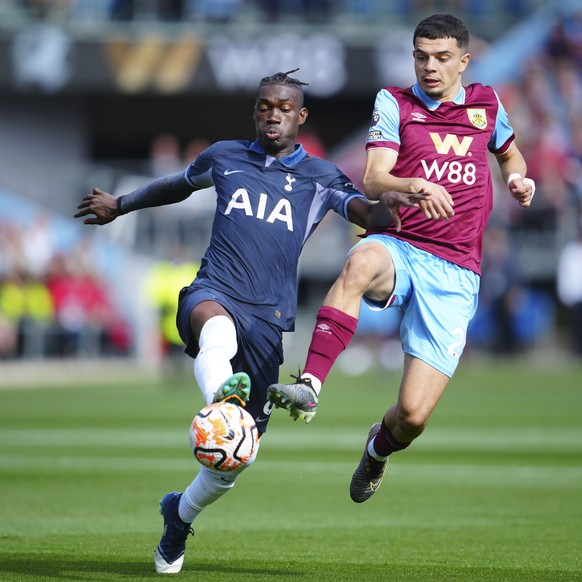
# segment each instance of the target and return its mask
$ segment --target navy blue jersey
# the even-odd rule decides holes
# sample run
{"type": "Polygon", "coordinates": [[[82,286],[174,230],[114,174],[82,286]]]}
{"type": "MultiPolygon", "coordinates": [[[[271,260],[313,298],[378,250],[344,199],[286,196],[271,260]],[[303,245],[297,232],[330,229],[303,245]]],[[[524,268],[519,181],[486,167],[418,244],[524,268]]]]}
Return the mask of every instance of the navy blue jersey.
{"type": "Polygon", "coordinates": [[[210,244],[204,255],[193,286],[215,289],[247,305],[248,311],[257,317],[278,325],[285,331],[293,331],[296,314],[297,290],[297,271],[299,256],[306,241],[328,211],[332,210],[348,219],[347,203],[354,197],[365,198],[353,185],[347,177],[331,163],[316,157],[310,157],[299,144],[291,155],[281,158],[267,156],[257,141],[230,140],[215,143],[203,152],[186,170],[185,177],[196,190],[215,185],[217,201],[210,244]]]}

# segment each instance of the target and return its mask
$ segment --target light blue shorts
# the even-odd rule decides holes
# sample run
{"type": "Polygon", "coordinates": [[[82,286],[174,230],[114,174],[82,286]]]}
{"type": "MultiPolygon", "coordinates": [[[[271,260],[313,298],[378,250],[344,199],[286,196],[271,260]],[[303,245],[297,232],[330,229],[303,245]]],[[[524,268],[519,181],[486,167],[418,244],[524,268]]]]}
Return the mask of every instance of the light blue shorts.
{"type": "Polygon", "coordinates": [[[399,307],[404,313],[401,323],[400,330],[403,351],[426,362],[449,377],[453,376],[466,343],[467,328],[477,309],[480,276],[476,273],[433,255],[399,239],[386,235],[371,235],[358,243],[355,247],[372,242],[380,242],[390,251],[396,274],[394,291],[385,303],[374,302],[364,297],[364,301],[373,310],[380,311],[389,307],[399,307]]]}

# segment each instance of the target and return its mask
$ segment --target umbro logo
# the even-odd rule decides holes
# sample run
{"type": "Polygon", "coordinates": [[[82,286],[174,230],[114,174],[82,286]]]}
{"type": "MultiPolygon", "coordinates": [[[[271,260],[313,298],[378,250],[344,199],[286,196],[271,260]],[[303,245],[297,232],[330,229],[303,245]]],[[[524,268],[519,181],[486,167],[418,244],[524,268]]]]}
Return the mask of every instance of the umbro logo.
{"type": "Polygon", "coordinates": [[[320,323],[322,324],[317,325],[317,331],[331,335],[332,335],[331,329],[330,326],[324,323],[320,323]]]}
{"type": "Polygon", "coordinates": [[[412,111],[411,116],[418,121],[420,121],[424,122],[426,120],[426,116],[423,113],[419,112],[413,112],[412,111]]]}
{"type": "Polygon", "coordinates": [[[244,170],[228,170],[228,169],[224,171],[224,176],[227,176],[231,174],[244,172],[244,170]]]}

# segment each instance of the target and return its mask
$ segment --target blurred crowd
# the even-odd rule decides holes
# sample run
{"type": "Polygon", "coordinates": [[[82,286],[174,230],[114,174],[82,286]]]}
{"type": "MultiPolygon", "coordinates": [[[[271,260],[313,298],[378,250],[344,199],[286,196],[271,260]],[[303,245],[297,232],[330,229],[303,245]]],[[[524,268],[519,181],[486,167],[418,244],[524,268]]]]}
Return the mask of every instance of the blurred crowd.
{"type": "Polygon", "coordinates": [[[390,3],[379,0],[345,0],[340,2],[329,0],[23,0],[18,4],[34,19],[67,19],[80,21],[109,19],[113,21],[154,20],[163,22],[194,21],[222,24],[233,22],[246,15],[270,23],[287,22],[320,24],[332,21],[336,17],[346,19],[352,18],[370,20],[390,16],[404,19],[428,12],[454,12],[460,16],[471,19],[491,15],[515,20],[528,14],[532,9],[541,4],[541,0],[499,0],[494,3],[485,3],[479,0],[396,0],[390,3]]]}
{"type": "MultiPolygon", "coordinates": [[[[532,209],[523,212],[507,194],[507,187],[499,181],[497,167],[493,167],[495,202],[491,221],[486,233],[479,311],[470,329],[469,344],[502,355],[513,355],[540,344],[558,351],[557,330],[567,330],[565,349],[582,359],[582,13],[557,22],[543,50],[522,63],[520,72],[512,80],[496,87],[518,137],[519,145],[528,162],[528,175],[536,181],[537,189],[532,209]]],[[[0,358],[122,355],[132,353],[134,331],[116,304],[107,281],[97,273],[86,239],[64,251],[53,242],[54,227],[45,216],[41,216],[25,229],[0,220],[0,358]]],[[[157,232],[183,234],[179,240],[170,240],[167,256],[159,256],[145,288],[159,315],[160,336],[167,353],[181,349],[181,341],[175,337],[173,321],[177,288],[193,279],[199,257],[176,257],[175,248],[192,248],[191,236],[210,236],[208,214],[201,215],[199,207],[180,206],[179,212],[157,211],[155,220],[166,221],[157,232]],[[171,294],[164,289],[163,280],[172,280],[171,294]],[[168,221],[174,221],[176,228],[168,228],[168,221]]],[[[200,138],[182,146],[172,134],[162,134],[152,143],[148,173],[153,177],[184,169],[210,142],[200,138]]],[[[363,141],[359,138],[345,154],[328,156],[357,182],[362,172],[363,141]]],[[[359,337],[391,341],[397,334],[397,318],[390,319],[381,332],[376,321],[363,314],[359,337]]],[[[305,132],[301,137],[308,152],[324,157],[328,155],[319,136],[305,132]]],[[[140,232],[151,239],[151,245],[140,242],[141,251],[164,248],[155,236],[154,222],[140,232]]],[[[214,200],[200,197],[193,204],[206,204],[205,211],[213,211],[214,200]]],[[[158,1],[155,6],[184,4],[158,1]]],[[[108,6],[120,8],[122,2],[107,2],[108,6]]],[[[42,1],[27,0],[29,4],[42,5],[42,1]]],[[[147,219],[148,211],[143,211],[140,218],[147,219]]]]}
{"type": "Polygon", "coordinates": [[[127,355],[131,350],[132,333],[127,321],[115,304],[106,281],[95,270],[90,246],[86,238],[68,250],[61,250],[56,243],[56,227],[45,214],[40,214],[25,229],[12,222],[0,220],[0,245],[2,249],[0,264],[0,360],[19,358],[68,357],[94,357],[127,355]]]}
{"type": "Polygon", "coordinates": [[[576,354],[582,357],[582,325],[579,312],[582,307],[582,260],[567,260],[569,249],[580,246],[582,239],[582,12],[569,18],[562,18],[553,29],[543,51],[529,58],[522,66],[520,73],[510,82],[498,88],[502,101],[508,110],[519,141],[519,146],[528,163],[528,176],[536,181],[537,188],[533,206],[526,213],[516,206],[506,194],[505,184],[498,184],[493,214],[486,236],[481,297],[481,310],[489,309],[494,323],[490,345],[497,351],[511,353],[536,341],[557,319],[570,328],[570,348],[576,354]],[[540,242],[535,256],[516,252],[518,244],[524,247],[536,239],[540,242]],[[557,304],[543,296],[549,292],[558,300],[557,304]],[[530,269],[529,287],[527,262],[538,264],[530,269]],[[565,286],[570,290],[567,295],[562,292],[565,286]],[[540,320],[547,320],[546,324],[540,326],[540,320]]]}

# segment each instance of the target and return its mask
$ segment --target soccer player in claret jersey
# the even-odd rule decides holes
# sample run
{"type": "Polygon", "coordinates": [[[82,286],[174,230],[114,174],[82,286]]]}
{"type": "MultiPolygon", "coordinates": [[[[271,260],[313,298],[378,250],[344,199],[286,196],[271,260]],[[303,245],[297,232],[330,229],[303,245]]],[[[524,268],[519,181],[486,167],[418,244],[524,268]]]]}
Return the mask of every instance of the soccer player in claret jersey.
{"type": "Polygon", "coordinates": [[[476,310],[483,235],[492,206],[492,186],[487,153],[494,153],[508,188],[521,207],[529,208],[536,184],[526,177],[526,162],[514,142],[515,137],[502,104],[493,88],[479,84],[463,86],[460,79],[470,60],[469,33],[464,23],[454,16],[438,14],[419,22],[413,37],[413,58],[417,82],[409,88],[386,87],[378,92],[366,144],[367,156],[363,191],[372,201],[388,190],[429,194],[416,208],[402,208],[395,223],[383,229],[371,229],[351,251],[341,273],[329,291],[318,313],[304,371],[293,385],[275,384],[269,388],[269,397],[276,406],[288,409],[293,417],[311,421],[317,409],[319,391],[335,361],[355,333],[362,297],[372,309],[400,308],[404,313],[400,329],[405,364],[397,401],[369,431],[361,460],[351,480],[350,495],[354,502],[364,502],[379,488],[390,454],[408,447],[423,431],[463,352],[467,327],[476,310]]]}
{"type": "MultiPolygon", "coordinates": [[[[229,401],[244,406],[253,417],[261,434],[266,431],[272,408],[267,396],[267,386],[277,382],[279,367],[283,361],[282,332],[293,331],[296,313],[298,259],[304,244],[328,211],[333,210],[345,218],[365,228],[373,224],[387,224],[393,220],[401,205],[416,206],[427,194],[384,193],[380,204],[371,204],[339,169],[329,162],[309,155],[296,141],[298,130],[307,117],[301,81],[290,77],[290,71],[264,78],[258,88],[254,110],[256,141],[220,141],[207,148],[182,172],[160,178],[133,192],[117,198],[97,188],[83,198],[74,217],[86,217],[84,223],[103,225],[130,211],[180,202],[197,190],[215,185],[217,201],[211,238],[195,280],[181,290],[177,318],[177,325],[189,355],[194,358],[194,374],[206,402],[229,401]]],[[[201,467],[199,473],[183,493],[169,493],[160,501],[164,522],[164,533],[154,555],[155,569],[160,573],[176,573],[182,569],[187,535],[192,534],[191,524],[204,509],[232,488],[241,470],[226,472],[201,467]]]]}

